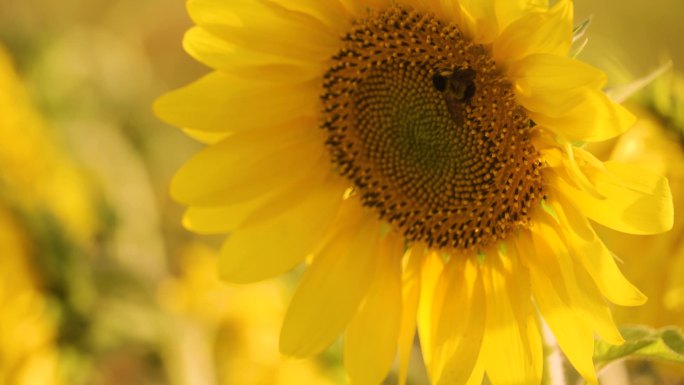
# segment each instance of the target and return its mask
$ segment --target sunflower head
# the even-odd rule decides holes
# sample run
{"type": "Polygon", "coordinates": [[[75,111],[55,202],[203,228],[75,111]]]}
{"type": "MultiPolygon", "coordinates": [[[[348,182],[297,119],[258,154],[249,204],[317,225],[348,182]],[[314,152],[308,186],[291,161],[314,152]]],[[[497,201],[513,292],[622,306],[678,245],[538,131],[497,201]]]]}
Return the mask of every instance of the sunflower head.
{"type": "Polygon", "coordinates": [[[232,233],[222,248],[219,269],[226,280],[250,282],[279,275],[306,261],[308,266],[284,319],[280,348],[287,355],[304,356],[319,352],[345,334],[345,366],[353,383],[381,383],[398,354],[400,378],[403,382],[416,326],[429,375],[434,383],[478,383],[486,372],[492,384],[540,383],[543,357],[538,314],[542,316],[570,361],[589,382],[597,382],[591,359],[594,334],[615,343],[622,342],[604,300],[627,306],[643,303],[645,297],[622,276],[611,254],[595,234],[591,220],[624,232],[646,234],[662,231],[672,226],[671,197],[666,179],[613,162],[602,163],[577,144],[615,138],[634,122],[631,114],[604,95],[605,74],[568,56],[572,43],[572,2],[561,0],[550,6],[546,1],[462,0],[387,1],[189,0],[189,12],[197,24],[185,37],[186,51],[215,70],[191,85],[163,96],[155,105],[159,116],[210,145],[177,173],[170,190],[177,200],[190,206],[183,221],[194,232],[232,233]]]}
{"type": "Polygon", "coordinates": [[[463,36],[457,25],[441,21],[433,15],[408,10],[396,5],[359,20],[343,38],[342,48],[333,58],[334,63],[324,75],[322,102],[324,110],[322,127],[328,131],[327,144],[337,171],[352,181],[363,205],[374,209],[380,219],[393,224],[409,241],[424,242],[430,247],[471,251],[487,247],[509,235],[512,230],[529,222],[529,209],[542,198],[541,160],[530,140],[531,122],[524,109],[517,103],[510,83],[486,50],[463,36]]]}

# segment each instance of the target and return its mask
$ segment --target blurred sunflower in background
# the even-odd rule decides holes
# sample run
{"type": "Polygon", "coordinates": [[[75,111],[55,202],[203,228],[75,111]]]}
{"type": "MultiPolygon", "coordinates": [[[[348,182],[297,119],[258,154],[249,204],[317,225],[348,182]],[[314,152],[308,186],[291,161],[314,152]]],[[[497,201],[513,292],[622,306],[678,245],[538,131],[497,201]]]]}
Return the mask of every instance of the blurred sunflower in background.
{"type": "Polygon", "coordinates": [[[485,373],[492,384],[540,383],[543,358],[539,311],[570,362],[589,383],[597,383],[592,361],[594,334],[617,345],[623,341],[604,300],[624,306],[641,305],[646,299],[620,272],[610,251],[598,237],[588,219],[610,228],[631,234],[654,234],[672,228],[673,209],[668,181],[657,173],[615,161],[602,162],[581,147],[583,143],[603,141],[620,135],[634,123],[633,116],[602,93],[607,77],[600,71],[574,59],[572,2],[441,1],[248,1],[189,0],[189,12],[197,26],[187,32],[184,44],[189,54],[215,70],[194,83],[160,98],[154,108],[160,117],[210,146],[185,164],[172,182],[172,196],[188,206],[184,225],[199,233],[231,233],[221,250],[219,272],[228,281],[246,283],[279,276],[305,261],[307,268],[287,310],[280,338],[281,352],[299,358],[320,352],[344,333],[344,365],[352,383],[381,384],[398,354],[400,383],[404,382],[417,322],[424,361],[432,383],[480,383],[485,373]]]}
{"type": "Polygon", "coordinates": [[[40,284],[35,276],[35,267],[32,263],[28,242],[19,225],[7,211],[7,207],[0,207],[0,247],[3,251],[3,257],[0,261],[0,304],[3,310],[0,316],[0,384],[61,384],[58,373],[58,359],[55,343],[56,332],[55,317],[42,293],[40,284]]]}
{"type": "Polygon", "coordinates": [[[59,321],[64,315],[49,291],[55,290],[53,263],[65,262],[59,258],[49,261],[51,257],[42,247],[51,246],[49,253],[59,254],[66,251],[57,249],[57,245],[84,246],[96,230],[97,219],[93,205],[92,191],[79,167],[55,144],[55,140],[33,107],[4,47],[0,46],[0,124],[0,142],[4,144],[0,156],[0,267],[0,383],[21,385],[44,384],[62,384],[57,341],[60,331],[59,321]]]}
{"type": "Polygon", "coordinates": [[[124,103],[137,104],[146,112],[150,102],[141,103],[130,96],[143,94],[140,89],[133,91],[121,82],[103,84],[96,76],[117,79],[119,67],[128,66],[140,74],[138,57],[121,39],[114,41],[101,25],[81,34],[83,25],[69,10],[77,9],[87,14],[76,0],[61,2],[57,13],[49,2],[4,2],[0,19],[0,39],[8,45],[12,58],[2,50],[0,78],[0,215],[1,219],[0,300],[0,384],[88,384],[99,385],[129,383],[167,384],[159,358],[162,346],[155,332],[159,308],[151,301],[148,287],[156,287],[155,274],[162,275],[165,270],[150,272],[159,254],[159,232],[153,197],[147,187],[142,165],[127,138],[122,139],[116,119],[125,119],[131,126],[140,125],[135,110],[124,103]],[[93,42],[112,56],[102,57],[88,44],[93,42]],[[11,68],[10,61],[16,61],[16,71],[11,68]]]}
{"type": "MultiPolygon", "coordinates": [[[[675,212],[682,212],[684,195],[684,77],[673,72],[662,76],[630,102],[629,106],[638,116],[637,124],[614,143],[607,156],[613,160],[636,165],[667,176],[672,190],[675,212]]],[[[602,229],[607,245],[625,262],[623,266],[626,272],[650,299],[645,305],[636,308],[616,309],[616,319],[621,323],[647,324],[657,328],[672,325],[684,326],[684,218],[676,217],[672,231],[663,234],[643,236],[628,236],[602,229]]]]}
{"type": "MultiPolygon", "coordinates": [[[[675,212],[681,212],[684,204],[684,78],[674,70],[659,77],[650,85],[628,100],[628,106],[638,117],[636,124],[622,136],[614,140],[588,147],[599,157],[634,165],[667,176],[671,187],[675,212]]],[[[619,233],[600,226],[597,231],[610,249],[621,259],[624,271],[649,299],[643,306],[630,308],[617,308],[613,310],[617,325],[647,325],[654,328],[675,327],[684,328],[684,220],[676,215],[672,231],[663,234],[635,236],[619,233]]],[[[681,367],[661,362],[633,361],[628,366],[633,379],[645,374],[652,375],[651,368],[660,376],[659,381],[676,384],[684,373],[681,367]]],[[[612,70],[620,78],[626,80],[630,78],[624,70],[612,70]]]]}

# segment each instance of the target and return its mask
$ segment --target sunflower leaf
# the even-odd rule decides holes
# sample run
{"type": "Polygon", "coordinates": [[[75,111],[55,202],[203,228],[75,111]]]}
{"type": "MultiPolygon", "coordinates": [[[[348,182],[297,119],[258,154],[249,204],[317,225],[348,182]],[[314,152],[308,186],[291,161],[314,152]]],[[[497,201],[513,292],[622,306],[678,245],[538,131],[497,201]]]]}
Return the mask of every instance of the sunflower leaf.
{"type": "Polygon", "coordinates": [[[674,327],[668,327],[661,329],[653,329],[646,326],[639,325],[635,326],[630,326],[621,328],[621,332],[625,340],[625,344],[618,346],[612,345],[602,341],[597,341],[595,345],[594,356],[594,361],[597,366],[604,366],[613,361],[629,357],[662,360],[684,364],[684,333],[681,329],[674,327]]]}

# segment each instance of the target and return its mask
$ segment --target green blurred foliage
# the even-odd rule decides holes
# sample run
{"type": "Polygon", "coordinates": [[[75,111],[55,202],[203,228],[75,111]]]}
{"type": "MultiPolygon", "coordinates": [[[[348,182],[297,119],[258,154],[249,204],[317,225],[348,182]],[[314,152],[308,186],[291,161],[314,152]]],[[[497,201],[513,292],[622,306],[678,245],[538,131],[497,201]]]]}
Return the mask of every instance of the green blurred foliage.
{"type": "Polygon", "coordinates": [[[684,52],[681,48],[684,44],[684,24],[681,19],[684,14],[684,2],[677,0],[637,0],[629,1],[607,0],[575,0],[575,20],[579,21],[591,16],[592,22],[588,32],[589,42],[580,58],[599,66],[606,63],[621,64],[630,72],[636,75],[645,75],[660,66],[664,61],[671,59],[674,63],[674,70],[684,72],[684,52]]]}

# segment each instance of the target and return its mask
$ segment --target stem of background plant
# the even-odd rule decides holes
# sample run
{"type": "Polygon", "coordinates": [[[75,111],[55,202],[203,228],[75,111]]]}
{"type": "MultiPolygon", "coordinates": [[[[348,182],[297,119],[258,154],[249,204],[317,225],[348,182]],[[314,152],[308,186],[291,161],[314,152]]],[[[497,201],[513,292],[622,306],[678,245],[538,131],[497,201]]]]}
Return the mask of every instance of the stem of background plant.
{"type": "Polygon", "coordinates": [[[552,332],[543,320],[540,319],[540,323],[542,327],[544,343],[544,372],[542,378],[542,385],[567,385],[566,382],[564,366],[564,357],[560,349],[552,332]]]}

